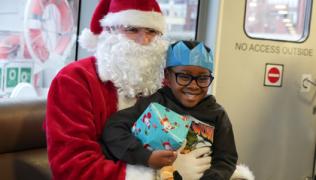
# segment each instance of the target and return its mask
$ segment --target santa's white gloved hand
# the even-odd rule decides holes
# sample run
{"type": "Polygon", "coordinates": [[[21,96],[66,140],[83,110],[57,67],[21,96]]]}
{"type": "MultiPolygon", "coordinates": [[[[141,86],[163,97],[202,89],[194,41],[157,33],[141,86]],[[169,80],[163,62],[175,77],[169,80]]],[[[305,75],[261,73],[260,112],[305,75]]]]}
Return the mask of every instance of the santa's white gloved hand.
{"type": "Polygon", "coordinates": [[[210,168],[211,161],[211,157],[209,156],[203,156],[206,154],[210,154],[210,147],[204,147],[196,149],[186,154],[182,154],[180,153],[184,148],[186,144],[186,140],[178,151],[177,157],[174,163],[173,162],[173,166],[177,172],[181,175],[183,180],[196,180],[200,179],[203,175],[204,171],[210,168]]]}

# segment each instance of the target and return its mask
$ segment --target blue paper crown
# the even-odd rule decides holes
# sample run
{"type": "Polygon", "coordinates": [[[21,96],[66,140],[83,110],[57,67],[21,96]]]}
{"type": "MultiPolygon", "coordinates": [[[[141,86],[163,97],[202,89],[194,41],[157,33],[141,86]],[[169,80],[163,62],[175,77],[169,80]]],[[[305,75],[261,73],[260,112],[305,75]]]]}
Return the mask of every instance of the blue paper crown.
{"type": "Polygon", "coordinates": [[[190,65],[199,66],[208,69],[212,72],[213,72],[213,56],[212,51],[208,52],[203,43],[200,43],[192,49],[189,49],[186,44],[182,41],[180,41],[172,47],[171,45],[169,48],[167,54],[167,58],[166,67],[179,66],[185,66],[190,65]]]}

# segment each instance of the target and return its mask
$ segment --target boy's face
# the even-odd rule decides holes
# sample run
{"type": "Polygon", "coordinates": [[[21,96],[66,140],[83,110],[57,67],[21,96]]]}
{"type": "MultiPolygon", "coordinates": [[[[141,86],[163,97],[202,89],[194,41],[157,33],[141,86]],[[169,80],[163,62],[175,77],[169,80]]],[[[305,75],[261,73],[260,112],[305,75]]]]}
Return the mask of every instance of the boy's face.
{"type": "Polygon", "coordinates": [[[170,70],[166,70],[166,85],[171,88],[172,91],[175,97],[186,107],[193,107],[197,105],[207,94],[209,84],[211,83],[212,79],[210,76],[210,72],[208,69],[197,66],[175,66],[170,70]],[[194,79],[190,82],[190,80],[192,76],[196,78],[194,79]],[[199,84],[197,84],[197,81],[199,81],[199,84]]]}

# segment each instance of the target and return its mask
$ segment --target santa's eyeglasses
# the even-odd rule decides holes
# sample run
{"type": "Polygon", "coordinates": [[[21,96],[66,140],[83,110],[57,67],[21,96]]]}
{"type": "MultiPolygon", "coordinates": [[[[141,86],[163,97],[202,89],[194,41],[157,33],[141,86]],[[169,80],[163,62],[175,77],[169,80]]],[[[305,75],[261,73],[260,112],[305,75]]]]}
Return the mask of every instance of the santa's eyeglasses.
{"type": "Polygon", "coordinates": [[[108,32],[117,31],[121,31],[125,33],[125,34],[129,34],[131,35],[136,34],[143,31],[146,35],[155,36],[160,36],[163,34],[159,31],[151,28],[142,27],[132,26],[119,25],[121,26],[113,26],[105,27],[108,32]]]}

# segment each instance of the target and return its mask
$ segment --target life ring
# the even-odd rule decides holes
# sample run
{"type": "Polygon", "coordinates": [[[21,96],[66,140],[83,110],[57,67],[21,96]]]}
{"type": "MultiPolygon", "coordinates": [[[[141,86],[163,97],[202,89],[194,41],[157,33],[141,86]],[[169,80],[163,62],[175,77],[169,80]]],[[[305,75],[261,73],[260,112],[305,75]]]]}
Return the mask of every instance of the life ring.
{"type": "Polygon", "coordinates": [[[74,20],[72,10],[69,5],[67,0],[29,0],[26,4],[24,20],[24,36],[27,47],[32,57],[41,65],[43,65],[49,61],[64,61],[70,53],[75,41],[75,33],[74,20]]]}
{"type": "Polygon", "coordinates": [[[12,56],[17,56],[18,50],[19,50],[20,42],[20,36],[17,34],[13,34],[15,35],[10,35],[3,38],[0,42],[0,59],[3,60],[8,60],[10,58],[15,58],[12,56]]]}
{"type": "Polygon", "coordinates": [[[0,60],[6,60],[4,61],[10,60],[14,60],[18,59],[29,60],[31,59],[31,56],[27,48],[26,49],[26,44],[24,43],[22,34],[20,33],[12,33],[10,32],[9,34],[2,38],[1,37],[0,44],[0,60]]]}

